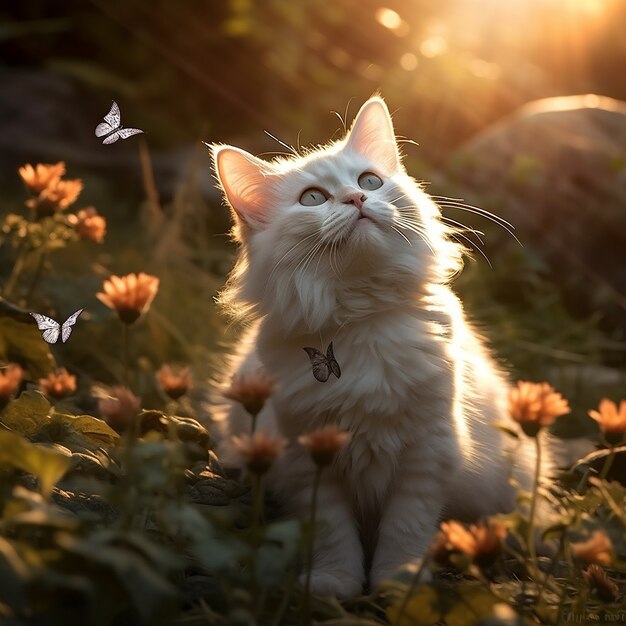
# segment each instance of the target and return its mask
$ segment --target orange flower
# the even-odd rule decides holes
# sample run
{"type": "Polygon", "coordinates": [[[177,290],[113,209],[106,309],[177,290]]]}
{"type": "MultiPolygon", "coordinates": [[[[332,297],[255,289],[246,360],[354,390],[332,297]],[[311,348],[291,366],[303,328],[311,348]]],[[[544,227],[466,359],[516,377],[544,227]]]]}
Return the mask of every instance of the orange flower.
{"type": "Polygon", "coordinates": [[[10,363],[0,369],[0,401],[6,401],[10,396],[16,392],[23,378],[24,373],[21,367],[15,363],[10,363]]]}
{"type": "Polygon", "coordinates": [[[102,243],[106,232],[106,222],[105,218],[97,213],[96,209],[92,207],[88,207],[79,211],[76,215],[69,215],[67,219],[68,223],[74,227],[78,235],[84,239],[89,239],[97,243],[102,243]]]}
{"type": "Polygon", "coordinates": [[[190,371],[188,367],[182,368],[176,374],[169,365],[163,365],[156,373],[157,380],[162,390],[171,398],[176,400],[185,394],[190,387],[191,381],[190,371]]]}
{"type": "Polygon", "coordinates": [[[121,321],[127,324],[133,324],[142,314],[148,310],[159,288],[159,278],[143,273],[137,274],[132,273],[122,277],[113,275],[103,283],[104,292],[96,294],[97,298],[107,306],[116,311],[121,321]]]}
{"type": "Polygon", "coordinates": [[[583,571],[583,575],[591,589],[596,591],[598,598],[605,602],[612,602],[616,600],[619,593],[619,589],[616,583],[609,578],[604,570],[597,564],[590,564],[587,569],[583,571]]]}
{"type": "Polygon", "coordinates": [[[54,373],[49,374],[46,378],[39,379],[39,385],[43,392],[49,396],[57,398],[62,398],[72,394],[76,391],[76,376],[69,374],[66,368],[60,368],[54,373]]]}
{"type": "Polygon", "coordinates": [[[609,445],[617,445],[623,440],[626,433],[626,400],[621,400],[618,411],[617,404],[606,398],[600,402],[598,411],[590,410],[588,413],[592,419],[596,420],[604,438],[609,445]]]}
{"type": "Polygon", "coordinates": [[[611,541],[607,534],[601,530],[595,530],[587,541],[576,543],[572,543],[572,551],[575,557],[584,562],[589,564],[593,563],[606,566],[610,565],[613,559],[613,546],[611,541]]]}
{"type": "Polygon", "coordinates": [[[63,210],[75,202],[83,188],[83,183],[79,178],[72,180],[56,180],[51,182],[38,196],[27,201],[26,205],[35,210],[38,218],[46,217],[63,210]]]}
{"type": "Polygon", "coordinates": [[[38,164],[34,167],[29,163],[18,169],[19,174],[32,195],[38,195],[47,188],[58,181],[65,173],[65,162],[59,162],[56,164],[38,164]]]}
{"type": "Polygon", "coordinates": [[[440,523],[440,530],[431,547],[431,553],[438,562],[447,564],[450,553],[460,552],[472,558],[478,566],[487,566],[493,563],[500,554],[502,549],[502,543],[506,535],[506,528],[497,520],[488,520],[476,525],[470,525],[468,529],[455,520],[440,523]]]}
{"type": "Polygon", "coordinates": [[[284,449],[287,443],[285,439],[279,436],[274,436],[261,432],[257,432],[250,436],[246,434],[232,438],[233,444],[238,453],[245,461],[249,471],[257,475],[265,474],[284,449]]]}
{"type": "Polygon", "coordinates": [[[547,383],[535,383],[519,381],[516,387],[510,390],[509,397],[509,412],[512,419],[520,423],[523,431],[529,436],[533,437],[537,435],[540,429],[553,423],[557,417],[570,413],[570,408],[566,399],[551,386],[547,383]]]}
{"type": "Polygon", "coordinates": [[[258,415],[262,409],[267,399],[275,392],[276,386],[276,379],[268,374],[260,368],[256,371],[248,374],[238,374],[233,377],[230,388],[224,392],[224,396],[243,405],[247,412],[254,417],[258,415]]]}
{"type": "Polygon", "coordinates": [[[339,450],[350,440],[350,433],[340,430],[336,425],[329,425],[306,435],[298,436],[298,442],[303,446],[308,449],[314,461],[318,466],[323,467],[330,464],[339,450]]]}
{"type": "Polygon", "coordinates": [[[99,399],[99,410],[101,415],[104,419],[112,428],[118,432],[122,432],[126,430],[132,421],[136,418],[140,408],[140,400],[128,388],[121,386],[114,386],[111,390],[111,396],[99,399]]]}

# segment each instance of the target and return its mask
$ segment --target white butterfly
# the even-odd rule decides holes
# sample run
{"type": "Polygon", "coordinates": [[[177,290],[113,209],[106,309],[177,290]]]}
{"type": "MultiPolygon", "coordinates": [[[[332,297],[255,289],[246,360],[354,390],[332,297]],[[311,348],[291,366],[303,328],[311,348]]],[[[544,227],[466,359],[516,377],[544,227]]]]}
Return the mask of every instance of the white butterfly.
{"type": "Polygon", "coordinates": [[[105,121],[99,124],[95,130],[96,137],[105,137],[102,144],[110,144],[115,142],[120,138],[125,139],[136,134],[145,132],[136,128],[123,128],[121,125],[121,116],[119,107],[114,100],[108,114],[103,117],[105,121]]]}
{"type": "Polygon", "coordinates": [[[71,334],[73,325],[76,323],[77,319],[84,309],[82,308],[77,311],[68,317],[66,321],[61,325],[54,320],[44,315],[30,311],[30,315],[35,318],[39,330],[43,331],[42,336],[45,341],[50,344],[57,343],[60,334],[63,344],[69,339],[71,334]]]}

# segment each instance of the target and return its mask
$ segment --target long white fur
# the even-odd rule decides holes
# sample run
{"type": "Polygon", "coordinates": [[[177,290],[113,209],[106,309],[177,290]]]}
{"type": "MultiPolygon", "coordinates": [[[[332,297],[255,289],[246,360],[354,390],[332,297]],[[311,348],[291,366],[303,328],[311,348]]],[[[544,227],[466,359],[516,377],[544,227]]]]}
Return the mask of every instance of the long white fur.
{"type": "MultiPolygon", "coordinates": [[[[515,493],[510,485],[509,441],[492,423],[506,420],[507,381],[492,360],[482,340],[466,320],[461,303],[449,287],[449,280],[461,267],[461,248],[451,241],[435,204],[403,168],[386,104],[376,96],[363,105],[346,139],[301,156],[267,163],[229,146],[213,146],[216,174],[233,212],[236,236],[241,244],[239,259],[220,301],[232,313],[255,321],[241,341],[223,385],[236,372],[252,371],[260,366],[279,378],[279,388],[259,417],[259,429],[282,433],[291,443],[268,476],[268,486],[281,500],[287,513],[305,518],[309,513],[314,467],[307,452],[297,443],[297,436],[333,422],[351,433],[353,439],[323,476],[318,506],[323,528],[317,535],[312,583],[315,592],[347,596],[358,594],[367,581],[376,586],[409,560],[423,557],[442,516],[466,519],[511,509],[515,493]],[[322,384],[313,377],[304,346],[324,347],[332,340],[343,375],[322,384]],[[342,202],[348,192],[359,190],[358,176],[367,170],[377,173],[385,183],[379,190],[365,191],[364,209],[375,221],[359,220],[357,207],[342,202]],[[332,197],[323,206],[309,207],[299,204],[300,193],[311,186],[324,188],[332,197]],[[416,230],[402,220],[408,215],[416,230]]],[[[249,418],[237,404],[227,405],[222,414],[229,435],[250,431],[249,418]]],[[[515,478],[527,487],[531,481],[533,460],[527,446],[515,452],[515,478]]],[[[235,462],[226,436],[222,450],[225,459],[235,462]]]]}

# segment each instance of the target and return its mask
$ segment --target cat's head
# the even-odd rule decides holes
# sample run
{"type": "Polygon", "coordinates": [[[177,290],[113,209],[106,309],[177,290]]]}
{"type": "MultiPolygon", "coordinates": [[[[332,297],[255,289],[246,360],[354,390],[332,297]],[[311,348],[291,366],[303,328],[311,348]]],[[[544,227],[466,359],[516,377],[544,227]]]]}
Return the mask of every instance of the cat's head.
{"type": "Polygon", "coordinates": [[[234,313],[278,314],[287,328],[301,327],[312,332],[331,322],[344,321],[352,315],[366,315],[382,307],[393,307],[413,297],[416,289],[430,282],[442,282],[459,263],[458,248],[446,238],[437,207],[405,171],[388,109],[381,98],[373,97],[363,105],[346,137],[339,142],[308,150],[305,154],[265,161],[232,146],[212,146],[216,176],[233,214],[235,238],[242,244],[239,259],[221,299],[234,313]]]}

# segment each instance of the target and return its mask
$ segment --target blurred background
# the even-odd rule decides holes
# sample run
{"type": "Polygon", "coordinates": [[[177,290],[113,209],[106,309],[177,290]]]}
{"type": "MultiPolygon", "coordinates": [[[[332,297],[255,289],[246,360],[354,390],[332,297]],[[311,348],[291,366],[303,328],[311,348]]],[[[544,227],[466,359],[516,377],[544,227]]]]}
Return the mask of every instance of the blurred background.
{"type": "MultiPolygon", "coordinates": [[[[484,246],[468,230],[466,243],[474,252],[456,286],[472,315],[514,376],[550,381],[580,404],[579,427],[585,429],[586,410],[605,394],[618,400],[626,387],[626,93],[626,3],[622,0],[313,0],[190,0],[176,3],[163,0],[32,0],[0,7],[0,180],[3,212],[18,211],[26,196],[15,168],[24,163],[66,161],[68,176],[82,178],[85,186],[78,205],[94,205],[108,221],[108,234],[102,246],[88,244],[62,251],[41,292],[41,306],[66,314],[85,305],[91,317],[89,344],[115,346],[118,337],[108,313],[94,295],[110,272],[149,271],[161,277],[161,291],[142,331],[149,340],[141,358],[153,365],[173,358],[192,363],[200,378],[220,369],[219,354],[237,334],[217,312],[213,300],[232,264],[234,250],[227,241],[228,215],[212,185],[208,154],[201,141],[228,142],[265,157],[285,149],[264,131],[295,147],[339,138],[364,100],[379,90],[392,110],[398,135],[418,143],[403,143],[407,169],[436,195],[460,199],[512,222],[521,246],[504,228],[464,208],[443,206],[445,216],[484,232],[484,246]],[[123,125],[142,128],[147,134],[104,147],[93,133],[114,99],[120,105],[123,125]]],[[[102,351],[67,344],[60,354],[77,372],[106,381],[115,378],[115,360],[102,351]]]]}

